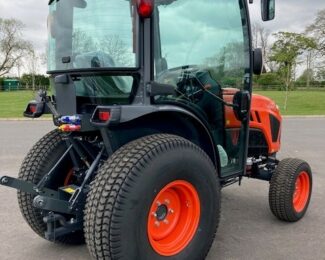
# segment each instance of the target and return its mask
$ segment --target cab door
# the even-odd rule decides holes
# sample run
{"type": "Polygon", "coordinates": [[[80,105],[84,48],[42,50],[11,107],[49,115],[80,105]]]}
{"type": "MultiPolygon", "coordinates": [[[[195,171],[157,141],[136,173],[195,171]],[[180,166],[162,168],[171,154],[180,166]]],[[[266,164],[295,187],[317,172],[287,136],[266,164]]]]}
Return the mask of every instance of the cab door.
{"type": "Polygon", "coordinates": [[[243,0],[205,0],[201,1],[193,0],[156,1],[156,9],[154,15],[154,59],[155,63],[154,72],[155,81],[175,86],[176,95],[165,97],[167,99],[191,105],[199,114],[204,115],[215,142],[215,147],[220,156],[221,172],[222,177],[233,175],[243,174],[245,170],[248,138],[248,116],[243,120],[238,120],[231,105],[235,95],[248,97],[247,114],[249,110],[249,97],[251,93],[250,44],[248,25],[247,3],[243,0]]]}

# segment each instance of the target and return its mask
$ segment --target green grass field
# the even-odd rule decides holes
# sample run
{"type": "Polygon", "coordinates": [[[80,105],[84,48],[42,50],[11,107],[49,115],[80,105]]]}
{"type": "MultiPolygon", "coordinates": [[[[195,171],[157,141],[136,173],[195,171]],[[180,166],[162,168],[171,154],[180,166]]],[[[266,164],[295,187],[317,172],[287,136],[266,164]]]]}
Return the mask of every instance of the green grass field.
{"type": "Polygon", "coordinates": [[[32,91],[13,91],[9,92],[0,92],[0,118],[16,118],[23,117],[23,112],[26,108],[27,105],[29,101],[34,99],[35,95],[36,94],[32,91]]]}
{"type": "Polygon", "coordinates": [[[286,112],[284,109],[285,95],[285,91],[254,91],[254,93],[260,94],[268,97],[272,99],[276,102],[280,109],[282,115],[325,115],[325,91],[290,91],[288,98],[287,108],[286,112]]]}
{"type": "MultiPolygon", "coordinates": [[[[275,101],[280,108],[283,115],[325,115],[325,91],[296,91],[290,92],[288,100],[287,111],[283,109],[285,97],[285,92],[277,91],[255,91],[254,93],[260,94],[269,97],[275,101]]],[[[28,101],[34,99],[35,93],[31,91],[13,91],[11,92],[0,92],[0,118],[20,118],[27,105],[28,101]]]]}

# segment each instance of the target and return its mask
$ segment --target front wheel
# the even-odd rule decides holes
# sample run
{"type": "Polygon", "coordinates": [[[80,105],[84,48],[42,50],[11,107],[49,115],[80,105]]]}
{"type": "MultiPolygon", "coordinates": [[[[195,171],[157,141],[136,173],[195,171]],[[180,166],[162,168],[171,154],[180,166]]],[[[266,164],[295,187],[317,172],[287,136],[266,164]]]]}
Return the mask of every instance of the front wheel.
{"type": "Polygon", "coordinates": [[[305,214],[309,204],[312,191],[312,173],[309,165],[301,160],[288,158],[290,159],[285,159],[280,162],[270,182],[269,199],[269,203],[272,213],[281,220],[292,222],[300,220],[305,214]]]}
{"type": "Polygon", "coordinates": [[[198,147],[192,143],[180,137],[169,135],[153,135],[136,140],[119,149],[101,168],[93,183],[87,199],[85,215],[85,235],[89,250],[95,259],[204,259],[208,252],[213,241],[219,220],[220,200],[220,188],[216,170],[208,156],[198,147]]]}

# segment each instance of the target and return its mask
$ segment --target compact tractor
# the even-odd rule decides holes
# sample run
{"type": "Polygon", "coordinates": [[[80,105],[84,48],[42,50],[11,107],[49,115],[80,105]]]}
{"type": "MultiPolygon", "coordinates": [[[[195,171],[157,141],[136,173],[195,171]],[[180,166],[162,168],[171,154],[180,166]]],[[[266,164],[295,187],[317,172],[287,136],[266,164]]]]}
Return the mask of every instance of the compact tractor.
{"type": "MultiPolygon", "coordinates": [[[[252,75],[261,73],[263,66],[261,49],[253,49],[248,5],[252,0],[185,0],[50,0],[49,5],[48,28],[48,71],[51,81],[52,92],[40,91],[35,100],[29,103],[24,114],[28,118],[35,118],[51,113],[56,129],[47,134],[36,143],[23,161],[18,178],[3,176],[0,180],[2,185],[17,189],[20,209],[25,220],[38,235],[50,241],[68,244],[87,243],[91,256],[96,259],[204,259],[208,253],[215,236],[220,216],[220,188],[243,181],[244,176],[270,182],[269,201],[271,212],[281,220],[291,222],[300,220],[307,210],[312,190],[312,174],[308,163],[298,159],[277,160],[276,155],[280,148],[281,118],[278,107],[271,99],[258,95],[252,95],[252,75]]],[[[261,0],[261,14],[264,21],[273,20],[275,11],[275,0],[261,0]]]]}

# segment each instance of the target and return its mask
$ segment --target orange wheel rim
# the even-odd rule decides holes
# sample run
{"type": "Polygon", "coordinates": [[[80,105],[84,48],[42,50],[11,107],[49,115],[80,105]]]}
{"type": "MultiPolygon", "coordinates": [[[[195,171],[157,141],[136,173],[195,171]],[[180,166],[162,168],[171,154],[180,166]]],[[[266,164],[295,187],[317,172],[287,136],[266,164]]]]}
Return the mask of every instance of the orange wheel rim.
{"type": "Polygon", "coordinates": [[[200,218],[200,202],[198,194],[193,185],[186,181],[182,181],[178,180],[170,183],[161,190],[154,200],[150,209],[147,228],[149,241],[153,249],[159,254],[165,256],[172,256],[180,252],[190,243],[194,236],[198,227],[200,218]]]}
{"type": "Polygon", "coordinates": [[[310,181],[309,176],[307,172],[303,171],[298,176],[296,180],[295,186],[295,190],[293,196],[293,204],[295,211],[299,213],[299,212],[303,211],[308,201],[310,192],[310,181]]]}

